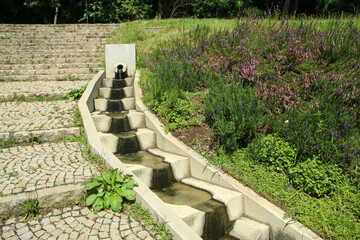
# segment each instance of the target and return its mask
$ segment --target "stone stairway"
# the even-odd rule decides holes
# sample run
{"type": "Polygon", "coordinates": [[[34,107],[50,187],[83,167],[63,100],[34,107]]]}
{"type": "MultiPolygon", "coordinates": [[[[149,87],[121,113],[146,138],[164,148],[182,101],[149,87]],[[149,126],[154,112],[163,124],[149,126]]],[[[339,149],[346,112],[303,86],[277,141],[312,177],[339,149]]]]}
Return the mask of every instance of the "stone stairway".
{"type": "Polygon", "coordinates": [[[24,25],[0,24],[0,108],[0,139],[6,139],[10,137],[14,137],[21,141],[27,141],[27,136],[36,135],[45,139],[66,135],[79,134],[79,128],[73,123],[75,102],[59,101],[51,100],[60,97],[74,89],[79,89],[83,86],[101,69],[104,58],[104,47],[103,43],[109,39],[111,33],[117,28],[117,24],[93,24],[87,25],[83,24],[63,25],[24,25]],[[37,97],[46,98],[46,102],[32,102],[37,97]],[[28,102],[13,103],[14,99],[28,102]]]}
{"type": "Polygon", "coordinates": [[[103,56],[104,48],[103,43],[108,40],[109,34],[115,30],[118,25],[112,24],[94,24],[88,25],[80,24],[52,26],[54,25],[18,25],[0,24],[0,81],[36,81],[41,80],[45,81],[74,80],[90,80],[94,74],[100,70],[104,55],[103,56]]]}
{"type": "Polygon", "coordinates": [[[135,111],[134,84],[134,77],[129,77],[122,79],[114,79],[106,78],[102,79],[102,85],[99,89],[99,97],[94,100],[95,111],[91,113],[99,136],[103,144],[140,179],[160,197],[167,205],[175,213],[198,235],[205,239],[211,240],[220,239],[249,239],[269,240],[270,226],[252,220],[244,216],[244,198],[242,193],[219,186],[196,178],[191,175],[192,170],[187,157],[166,152],[157,148],[155,131],[146,128],[144,113],[135,111]]]}
{"type": "Polygon", "coordinates": [[[0,175],[0,239],[144,239],[151,240],[160,238],[155,233],[127,213],[114,213],[109,210],[95,213],[84,206],[76,206],[75,202],[80,198],[83,192],[83,182],[101,173],[99,167],[89,161],[83,151],[85,146],[71,139],[52,141],[54,138],[77,135],[81,132],[79,124],[74,122],[74,112],[77,107],[77,101],[54,100],[54,97],[62,96],[71,90],[81,88],[98,72],[104,59],[104,42],[109,38],[108,34],[118,27],[114,24],[72,25],[16,25],[0,24],[0,175]],[[51,207],[45,213],[30,221],[24,221],[22,217],[13,216],[23,209],[18,203],[37,200],[41,208],[51,207]],[[21,143],[6,147],[12,137],[21,143]],[[54,208],[52,204],[58,204],[64,207],[54,208]],[[34,98],[42,96],[41,101],[34,98]]]}

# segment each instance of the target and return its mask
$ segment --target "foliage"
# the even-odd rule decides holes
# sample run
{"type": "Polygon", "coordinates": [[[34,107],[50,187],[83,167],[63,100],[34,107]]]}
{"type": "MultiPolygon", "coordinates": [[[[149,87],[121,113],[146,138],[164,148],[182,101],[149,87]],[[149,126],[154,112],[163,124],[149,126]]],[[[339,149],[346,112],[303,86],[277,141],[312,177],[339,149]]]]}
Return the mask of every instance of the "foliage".
{"type": "Polygon", "coordinates": [[[86,89],[87,85],[87,84],[83,86],[79,89],[74,89],[70,91],[70,92],[63,96],[64,99],[68,99],[69,101],[73,101],[79,99],[80,99],[80,98],[86,89]]]}
{"type": "Polygon", "coordinates": [[[243,4],[243,2],[239,0],[205,0],[195,0],[195,3],[193,8],[194,14],[195,17],[204,18],[232,18],[236,16],[239,12],[243,4]]]}
{"type": "Polygon", "coordinates": [[[300,222],[314,231],[321,237],[325,239],[357,239],[360,231],[359,217],[360,209],[360,192],[358,188],[351,185],[346,178],[341,178],[340,182],[336,185],[331,197],[315,198],[306,193],[291,186],[291,182],[288,176],[284,173],[273,171],[269,171],[268,167],[251,160],[246,156],[247,151],[243,150],[239,150],[228,154],[221,150],[218,155],[209,160],[214,164],[230,174],[247,186],[253,189],[259,194],[283,209],[291,218],[300,222]]]}
{"type": "Polygon", "coordinates": [[[279,135],[280,134],[293,144],[298,152],[300,160],[303,161],[313,156],[317,156],[323,162],[337,165],[345,170],[349,170],[359,160],[360,146],[358,139],[360,134],[359,130],[356,126],[358,125],[356,115],[353,111],[345,111],[341,105],[324,102],[324,106],[320,106],[313,109],[309,112],[301,112],[295,108],[288,111],[280,117],[281,120],[288,119],[282,122],[278,122],[279,135]]]}
{"type": "Polygon", "coordinates": [[[24,220],[26,221],[30,220],[30,222],[33,218],[38,216],[40,210],[40,206],[39,205],[38,200],[34,200],[36,201],[28,201],[24,203],[19,203],[19,205],[23,208],[19,214],[20,215],[24,215],[24,220]]]}
{"type": "Polygon", "coordinates": [[[252,142],[249,147],[249,153],[251,158],[260,162],[266,165],[272,170],[279,172],[286,172],[294,166],[296,162],[296,155],[297,155],[296,151],[292,148],[288,142],[281,138],[270,134],[262,137],[257,140],[252,142]]]}
{"type": "MultiPolygon", "coordinates": [[[[89,2],[89,8],[88,12],[91,22],[118,22],[148,18],[150,10],[151,5],[145,0],[134,0],[136,1],[128,0],[122,0],[110,1],[112,0],[98,1],[97,0],[89,2]]],[[[86,16],[84,14],[84,18],[79,21],[84,20],[86,16]]]]}
{"type": "Polygon", "coordinates": [[[8,139],[0,140],[0,148],[8,148],[16,146],[19,144],[18,140],[15,138],[6,138],[8,139]]]}
{"type": "Polygon", "coordinates": [[[131,175],[122,176],[121,172],[117,172],[117,169],[113,169],[110,173],[103,172],[101,176],[96,178],[92,181],[84,186],[87,191],[86,196],[86,204],[92,207],[93,210],[97,212],[103,209],[108,210],[110,207],[113,211],[118,212],[123,208],[123,202],[126,200],[132,201],[135,200],[135,193],[133,189],[137,184],[132,180],[131,175]]]}
{"type": "Polygon", "coordinates": [[[165,119],[166,123],[166,130],[169,131],[179,128],[180,129],[190,125],[194,125],[198,124],[198,120],[193,117],[199,112],[199,103],[190,98],[190,94],[178,91],[170,91],[162,93],[160,99],[154,99],[150,94],[146,99],[146,96],[144,100],[148,107],[152,110],[156,112],[161,117],[165,119]]]}
{"type": "Polygon", "coordinates": [[[164,92],[177,92],[172,96],[180,98],[184,93],[204,92],[208,93],[202,99],[205,104],[204,117],[212,124],[223,149],[227,150],[228,156],[221,152],[214,159],[222,169],[228,169],[231,174],[252,187],[288,211],[291,216],[299,220],[327,238],[354,239],[360,226],[357,221],[359,214],[359,181],[360,177],[359,164],[360,152],[359,125],[360,115],[359,109],[360,96],[358,80],[360,76],[358,50],[360,49],[359,30],[351,20],[328,20],[317,25],[312,21],[293,21],[270,17],[265,19],[253,18],[240,19],[234,29],[217,29],[213,30],[206,26],[200,26],[167,43],[161,43],[161,49],[157,50],[147,62],[147,67],[151,77],[144,86],[154,102],[162,98],[164,92]],[[274,183],[282,185],[275,192],[270,184],[274,183]],[[331,214],[321,215],[330,208],[331,214]],[[322,219],[321,226],[317,226],[318,219],[322,219]],[[269,184],[262,181],[264,175],[269,184]],[[315,218],[308,213],[314,211],[315,218]]]}
{"type": "Polygon", "coordinates": [[[258,126],[262,119],[262,110],[254,93],[251,89],[239,87],[233,84],[229,86],[220,83],[217,85],[212,87],[206,100],[206,114],[212,119],[214,128],[217,129],[217,135],[222,145],[228,150],[234,150],[239,146],[246,146],[254,133],[254,129],[258,126]]]}
{"type": "Polygon", "coordinates": [[[313,196],[317,197],[321,197],[326,195],[330,195],[335,189],[338,183],[337,181],[341,172],[338,167],[330,164],[323,164],[316,156],[311,159],[310,158],[305,161],[300,163],[293,167],[289,169],[289,176],[294,187],[303,191],[313,196]]]}

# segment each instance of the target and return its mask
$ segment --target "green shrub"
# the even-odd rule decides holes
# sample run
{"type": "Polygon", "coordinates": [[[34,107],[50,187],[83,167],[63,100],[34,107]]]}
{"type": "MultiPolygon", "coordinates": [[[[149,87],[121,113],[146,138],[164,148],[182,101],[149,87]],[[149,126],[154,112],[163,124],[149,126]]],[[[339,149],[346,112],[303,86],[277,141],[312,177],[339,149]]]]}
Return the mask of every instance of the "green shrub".
{"type": "MultiPolygon", "coordinates": [[[[89,18],[90,22],[121,22],[131,20],[135,20],[148,18],[150,14],[151,10],[151,5],[146,2],[148,1],[136,0],[118,0],[114,1],[110,0],[106,0],[100,1],[96,0],[94,1],[90,1],[88,10],[89,18]]],[[[84,17],[79,21],[85,20],[86,16],[84,13],[84,17]]]]}
{"type": "Polygon", "coordinates": [[[338,176],[342,173],[337,166],[333,165],[325,164],[320,161],[317,157],[312,157],[314,158],[309,158],[305,161],[300,163],[293,167],[289,169],[289,176],[292,183],[294,187],[316,197],[320,197],[331,194],[339,183],[337,182],[338,176]]]}
{"type": "Polygon", "coordinates": [[[69,101],[73,101],[81,98],[82,95],[86,89],[87,85],[87,84],[83,86],[79,89],[74,89],[70,91],[70,92],[63,96],[64,99],[68,99],[69,101]]]}
{"type": "Polygon", "coordinates": [[[290,145],[287,141],[280,137],[269,134],[257,140],[252,142],[249,147],[249,152],[252,158],[257,161],[261,162],[268,166],[271,169],[276,171],[285,173],[294,165],[296,161],[296,157],[297,153],[290,145]]]}
{"type": "Polygon", "coordinates": [[[226,150],[234,151],[239,146],[246,146],[253,135],[255,127],[262,121],[263,111],[257,100],[253,90],[243,88],[234,84],[230,85],[219,84],[218,86],[214,86],[210,91],[206,101],[206,114],[210,117],[217,132],[217,137],[226,150]]]}
{"type": "Polygon", "coordinates": [[[195,17],[202,18],[231,18],[236,16],[239,12],[244,2],[237,0],[196,0],[194,6],[194,13],[195,17]]]}
{"type": "Polygon", "coordinates": [[[87,190],[86,197],[86,204],[92,207],[93,210],[97,212],[102,210],[102,208],[106,210],[110,208],[116,212],[120,211],[123,207],[123,201],[127,199],[127,200],[131,201],[135,200],[135,193],[132,189],[137,185],[132,179],[131,175],[122,176],[122,174],[117,172],[117,169],[113,169],[110,173],[103,172],[101,176],[96,178],[91,182],[85,185],[85,189],[87,190]]]}
{"type": "Polygon", "coordinates": [[[199,106],[198,102],[192,100],[189,93],[178,91],[170,91],[166,92],[163,92],[158,100],[151,99],[151,95],[144,99],[150,109],[156,112],[161,117],[165,120],[166,124],[166,130],[169,131],[173,130],[177,128],[183,128],[189,125],[193,125],[195,123],[191,119],[199,110],[199,106]]]}

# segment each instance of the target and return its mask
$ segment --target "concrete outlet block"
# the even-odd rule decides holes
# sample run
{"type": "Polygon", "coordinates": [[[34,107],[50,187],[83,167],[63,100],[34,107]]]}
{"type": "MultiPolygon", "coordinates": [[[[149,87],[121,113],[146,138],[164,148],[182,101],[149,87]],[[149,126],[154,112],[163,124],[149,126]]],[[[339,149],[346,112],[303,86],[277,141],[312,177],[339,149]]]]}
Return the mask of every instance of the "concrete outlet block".
{"type": "Polygon", "coordinates": [[[227,209],[227,213],[230,221],[233,221],[237,219],[243,215],[244,209],[244,205],[243,194],[239,192],[233,191],[216,185],[206,182],[193,178],[187,178],[182,180],[183,183],[190,185],[209,192],[212,194],[214,199],[220,202],[224,203],[227,209]]]}
{"type": "Polygon", "coordinates": [[[133,164],[135,165],[127,164],[127,169],[134,173],[146,186],[150,188],[152,186],[153,170],[152,168],[147,167],[139,165],[133,164]]]}
{"type": "Polygon", "coordinates": [[[110,132],[112,120],[111,117],[104,115],[93,115],[92,117],[96,128],[98,132],[101,132],[106,133],[110,132]]]}
{"type": "Polygon", "coordinates": [[[132,87],[125,87],[123,88],[125,95],[126,98],[133,97],[134,97],[134,88],[132,87]]]}
{"type": "Polygon", "coordinates": [[[105,45],[105,54],[106,76],[107,78],[111,78],[115,76],[114,71],[114,66],[120,63],[126,64],[128,69],[127,71],[129,75],[130,74],[134,73],[136,69],[136,45],[134,44],[108,44],[110,45],[105,45]]]}
{"type": "Polygon", "coordinates": [[[174,177],[177,181],[181,181],[181,180],[190,176],[190,172],[189,159],[186,157],[169,153],[156,148],[157,149],[149,149],[149,152],[157,156],[163,157],[165,162],[171,164],[172,170],[174,177]]]}
{"type": "Polygon", "coordinates": [[[94,99],[95,111],[106,111],[107,109],[108,103],[107,99],[94,99]]]}
{"type": "Polygon", "coordinates": [[[205,213],[203,212],[188,206],[184,205],[180,205],[166,204],[169,208],[187,224],[196,234],[200,236],[203,234],[203,230],[205,222],[205,213]]]}
{"type": "Polygon", "coordinates": [[[156,135],[154,131],[149,129],[144,128],[142,129],[138,129],[138,132],[137,130],[136,135],[138,139],[140,147],[140,149],[144,151],[156,147],[156,135]]]}
{"type": "Polygon", "coordinates": [[[243,240],[268,240],[269,238],[269,234],[270,230],[269,226],[266,225],[252,220],[247,218],[242,218],[238,220],[237,220],[234,225],[232,230],[230,231],[230,235],[236,238],[243,240]]]}
{"type": "Polygon", "coordinates": [[[99,137],[104,146],[109,149],[112,153],[116,153],[117,151],[118,141],[119,139],[115,135],[107,133],[99,133],[99,137]]]}
{"type": "Polygon", "coordinates": [[[111,88],[107,87],[102,87],[104,88],[100,88],[99,91],[100,96],[102,95],[103,98],[109,99],[111,96],[111,88]]]}
{"type": "Polygon", "coordinates": [[[128,115],[127,115],[129,123],[131,129],[134,129],[145,128],[145,117],[144,113],[138,112],[133,110],[131,111],[130,111],[128,115]]]}
{"type": "Polygon", "coordinates": [[[135,108],[135,98],[133,97],[131,98],[127,98],[121,99],[121,100],[123,107],[123,108],[125,111],[130,110],[134,110],[135,108]]]}

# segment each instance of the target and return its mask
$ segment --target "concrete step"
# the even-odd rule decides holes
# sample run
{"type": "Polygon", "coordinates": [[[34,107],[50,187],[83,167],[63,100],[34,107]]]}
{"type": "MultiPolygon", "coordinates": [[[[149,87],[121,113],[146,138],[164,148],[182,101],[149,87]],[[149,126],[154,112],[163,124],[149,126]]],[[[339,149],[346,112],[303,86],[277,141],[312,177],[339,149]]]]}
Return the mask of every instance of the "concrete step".
{"type": "Polygon", "coordinates": [[[211,193],[214,199],[218,201],[223,203],[226,207],[228,216],[230,221],[234,221],[242,216],[244,212],[244,205],[243,194],[239,192],[233,191],[216,185],[194,178],[190,177],[182,180],[183,183],[194,187],[200,189],[204,190],[211,193]]]}
{"type": "Polygon", "coordinates": [[[93,74],[67,74],[47,75],[16,75],[4,76],[0,76],[0,81],[24,81],[29,80],[34,81],[39,80],[46,81],[57,80],[55,81],[72,80],[89,80],[94,76],[94,72],[93,74]]]}
{"type": "Polygon", "coordinates": [[[57,57],[47,58],[43,57],[35,58],[14,58],[9,56],[5,56],[7,57],[1,59],[1,56],[0,59],[0,64],[8,65],[27,64],[58,64],[85,63],[94,63],[98,64],[102,62],[103,60],[103,56],[98,55],[100,56],[80,57],[73,56],[67,57],[57,57]]]}
{"type": "Polygon", "coordinates": [[[102,133],[99,132],[100,139],[106,148],[107,147],[112,153],[119,154],[124,154],[135,153],[139,151],[145,151],[152,148],[155,148],[156,144],[156,139],[155,132],[149,129],[141,128],[134,132],[124,134],[102,133]],[[131,144],[138,144],[138,149],[132,147],[131,144]]]}
{"type": "Polygon", "coordinates": [[[145,128],[145,120],[144,113],[138,112],[135,110],[130,110],[128,114],[123,113],[117,114],[104,114],[98,111],[92,113],[92,117],[96,128],[98,132],[108,133],[111,132],[125,132],[127,128],[130,130],[135,130],[141,128],[145,128]]]}
{"type": "Polygon", "coordinates": [[[48,60],[54,58],[82,58],[99,58],[103,57],[103,53],[97,53],[87,52],[83,53],[73,52],[65,52],[55,53],[45,52],[47,53],[39,54],[30,53],[28,54],[22,53],[21,57],[19,54],[13,55],[0,55],[0,61],[2,60],[6,60],[10,61],[13,59],[26,59],[27,61],[35,59],[35,60],[40,58],[43,63],[47,63],[48,60]]]}
{"type": "Polygon", "coordinates": [[[103,87],[99,89],[99,93],[103,98],[110,99],[118,99],[125,98],[134,97],[134,89],[133,87],[129,87],[117,88],[119,89],[113,88],[103,87]]]}
{"type": "Polygon", "coordinates": [[[11,70],[18,71],[26,69],[27,70],[49,69],[61,69],[82,68],[99,68],[100,66],[99,61],[86,61],[88,62],[72,63],[64,63],[66,62],[60,63],[53,63],[29,64],[0,64],[0,69],[3,70],[11,70]]]}
{"type": "Polygon", "coordinates": [[[101,70],[103,68],[99,67],[93,68],[86,67],[84,68],[73,68],[53,69],[45,69],[47,68],[39,69],[28,69],[26,68],[22,69],[10,70],[6,70],[0,69],[0,76],[4,76],[23,75],[54,75],[75,74],[92,74],[97,72],[101,70]]]}
{"type": "Polygon", "coordinates": [[[102,87],[111,88],[119,88],[128,87],[132,87],[134,83],[134,78],[132,77],[128,77],[124,79],[119,80],[121,79],[106,78],[102,79],[102,87]]]}
{"type": "Polygon", "coordinates": [[[243,217],[237,220],[236,220],[231,231],[230,231],[229,235],[236,238],[243,240],[269,240],[270,238],[269,233],[270,235],[270,228],[269,226],[252,220],[248,218],[243,217]]]}
{"type": "Polygon", "coordinates": [[[124,98],[120,100],[116,100],[104,99],[103,98],[99,99],[94,99],[95,111],[108,112],[119,112],[133,110],[135,109],[135,98],[133,97],[129,97],[131,98],[124,98]]]}

